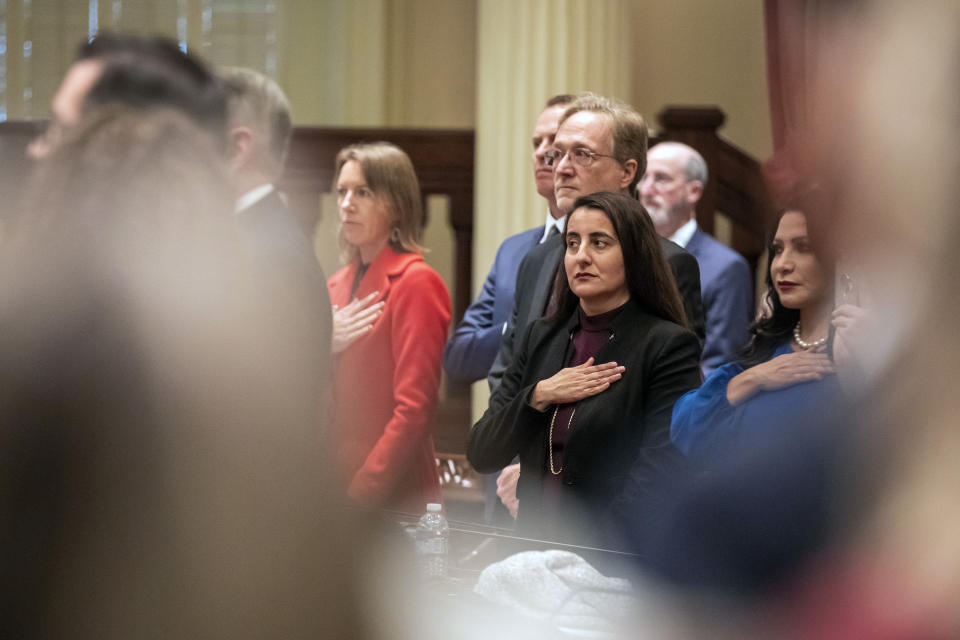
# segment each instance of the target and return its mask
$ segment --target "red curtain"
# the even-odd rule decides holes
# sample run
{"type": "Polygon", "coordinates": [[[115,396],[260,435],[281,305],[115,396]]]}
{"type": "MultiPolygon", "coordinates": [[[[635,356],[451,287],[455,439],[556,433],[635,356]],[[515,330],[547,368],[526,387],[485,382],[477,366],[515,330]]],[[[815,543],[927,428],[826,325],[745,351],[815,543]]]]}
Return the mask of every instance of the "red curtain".
{"type": "Polygon", "coordinates": [[[815,73],[819,10],[822,0],[765,0],[764,9],[766,40],[767,68],[774,154],[764,165],[764,170],[771,192],[776,200],[794,191],[802,179],[800,146],[806,138],[812,118],[812,79],[815,73]]]}

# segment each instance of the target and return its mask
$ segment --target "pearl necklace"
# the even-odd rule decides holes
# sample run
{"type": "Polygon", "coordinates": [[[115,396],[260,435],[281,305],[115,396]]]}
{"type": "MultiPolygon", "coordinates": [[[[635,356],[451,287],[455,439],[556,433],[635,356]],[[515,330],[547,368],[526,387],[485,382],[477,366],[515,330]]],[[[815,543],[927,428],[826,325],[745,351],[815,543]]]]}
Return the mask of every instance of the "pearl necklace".
{"type": "Polygon", "coordinates": [[[800,348],[804,350],[808,350],[819,347],[825,344],[827,340],[827,336],[810,343],[806,342],[802,339],[800,330],[801,326],[799,320],[793,330],[794,339],[800,348]]]}

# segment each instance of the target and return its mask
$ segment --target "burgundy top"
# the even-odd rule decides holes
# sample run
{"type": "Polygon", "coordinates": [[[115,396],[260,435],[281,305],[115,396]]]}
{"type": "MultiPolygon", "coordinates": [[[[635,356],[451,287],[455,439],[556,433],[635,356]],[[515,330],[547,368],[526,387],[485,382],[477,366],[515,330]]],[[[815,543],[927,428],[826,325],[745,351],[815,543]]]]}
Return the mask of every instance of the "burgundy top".
{"type": "MultiPolygon", "coordinates": [[[[571,334],[572,350],[569,346],[565,367],[579,366],[596,354],[605,343],[613,337],[612,323],[624,306],[620,306],[610,311],[593,316],[588,316],[578,307],[578,325],[571,334]]],[[[561,470],[564,462],[564,447],[573,424],[577,417],[575,412],[578,402],[556,406],[556,415],[554,419],[552,438],[553,450],[553,465],[555,470],[561,470]]],[[[544,513],[554,512],[562,486],[562,474],[555,475],[550,471],[549,456],[548,452],[544,469],[543,496],[544,513]]],[[[548,436],[548,448],[550,440],[548,436]]]]}

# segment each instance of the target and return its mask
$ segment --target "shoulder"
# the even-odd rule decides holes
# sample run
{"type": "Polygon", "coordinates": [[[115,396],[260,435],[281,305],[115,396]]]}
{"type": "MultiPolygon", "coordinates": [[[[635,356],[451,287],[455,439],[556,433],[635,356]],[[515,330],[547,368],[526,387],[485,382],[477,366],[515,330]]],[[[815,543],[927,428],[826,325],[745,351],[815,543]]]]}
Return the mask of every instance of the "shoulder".
{"type": "Polygon", "coordinates": [[[519,265],[522,259],[532,250],[538,246],[538,242],[542,234],[542,228],[535,228],[511,236],[504,240],[498,248],[492,269],[496,270],[499,264],[500,266],[508,264],[519,265]]]}
{"type": "Polygon", "coordinates": [[[403,282],[405,285],[416,284],[444,284],[441,276],[429,265],[425,261],[421,255],[417,254],[408,254],[416,257],[411,259],[391,270],[391,276],[399,276],[399,282],[403,282]]]}
{"type": "Polygon", "coordinates": [[[418,259],[406,261],[402,267],[392,271],[390,275],[391,287],[394,291],[394,295],[398,297],[415,297],[419,299],[441,297],[449,307],[449,295],[445,284],[441,276],[429,265],[423,259],[419,254],[414,254],[418,259]]]}
{"type": "Polygon", "coordinates": [[[690,252],[671,241],[661,237],[659,239],[661,247],[668,262],[675,266],[678,269],[698,266],[697,260],[690,252]]]}
{"type": "Polygon", "coordinates": [[[685,349],[690,348],[695,351],[699,351],[699,343],[695,334],[680,325],[647,312],[637,305],[632,305],[625,309],[623,316],[616,321],[617,331],[624,331],[629,343],[646,352],[656,354],[676,349],[685,349]]]}
{"type": "Polygon", "coordinates": [[[740,266],[747,268],[747,262],[738,252],[718,241],[708,234],[699,229],[694,235],[689,246],[692,253],[699,258],[706,257],[714,261],[725,265],[740,266]]]}
{"type": "Polygon", "coordinates": [[[662,347],[660,351],[672,349],[690,347],[699,352],[699,342],[695,334],[689,330],[671,321],[648,315],[649,321],[646,332],[649,342],[656,346],[662,347]]]}
{"type": "Polygon", "coordinates": [[[531,248],[541,237],[543,233],[543,226],[534,228],[512,235],[504,240],[500,246],[499,251],[506,252],[520,250],[524,248],[531,248]]]}

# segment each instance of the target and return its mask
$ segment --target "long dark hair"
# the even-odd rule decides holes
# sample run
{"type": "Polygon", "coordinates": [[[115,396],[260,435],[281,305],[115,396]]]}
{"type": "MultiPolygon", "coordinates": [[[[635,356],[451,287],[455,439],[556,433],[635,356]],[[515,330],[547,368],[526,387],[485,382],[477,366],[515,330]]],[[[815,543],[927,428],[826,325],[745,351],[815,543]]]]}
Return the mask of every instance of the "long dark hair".
{"type": "MultiPolygon", "coordinates": [[[[648,213],[638,201],[625,195],[608,192],[599,192],[577,198],[566,218],[567,223],[572,214],[582,207],[603,212],[610,221],[620,243],[623,257],[626,283],[631,298],[649,313],[689,329],[680,295],[670,267],[666,261],[660,242],[648,213]]],[[[579,304],[579,298],[571,291],[562,259],[556,277],[554,289],[557,293],[557,319],[567,318],[579,304]]]]}
{"type": "MultiPolygon", "coordinates": [[[[765,276],[766,290],[761,303],[762,312],[751,328],[751,340],[738,356],[737,361],[745,369],[767,361],[781,344],[790,338],[792,331],[800,318],[800,310],[787,308],[782,303],[774,286],[769,264],[765,276]]],[[[803,214],[807,224],[807,234],[818,260],[824,268],[824,272],[830,280],[833,276],[833,264],[826,254],[822,242],[818,242],[815,230],[811,228],[811,216],[805,213],[806,209],[803,204],[810,204],[809,198],[814,197],[808,195],[806,199],[784,207],[777,212],[772,228],[768,233],[767,242],[769,261],[772,265],[773,253],[773,241],[781,220],[785,214],[790,212],[803,214]]]]}

